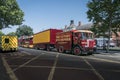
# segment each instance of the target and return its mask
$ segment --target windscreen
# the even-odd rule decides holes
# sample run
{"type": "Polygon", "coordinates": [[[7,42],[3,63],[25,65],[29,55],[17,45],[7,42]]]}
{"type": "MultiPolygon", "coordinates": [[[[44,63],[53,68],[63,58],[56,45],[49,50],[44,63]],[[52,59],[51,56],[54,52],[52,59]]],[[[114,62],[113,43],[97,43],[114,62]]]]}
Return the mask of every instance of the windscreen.
{"type": "Polygon", "coordinates": [[[93,33],[81,32],[81,38],[84,39],[93,39],[93,33]]]}

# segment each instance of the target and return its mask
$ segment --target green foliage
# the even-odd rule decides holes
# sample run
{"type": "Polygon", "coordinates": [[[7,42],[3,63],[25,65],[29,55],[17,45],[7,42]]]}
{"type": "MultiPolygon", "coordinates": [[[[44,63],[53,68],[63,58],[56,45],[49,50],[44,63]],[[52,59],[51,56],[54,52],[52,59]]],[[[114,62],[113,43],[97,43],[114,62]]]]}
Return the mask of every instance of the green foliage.
{"type": "Polygon", "coordinates": [[[0,33],[0,37],[4,35],[5,35],[1,30],[0,33]]]}
{"type": "Polygon", "coordinates": [[[29,36],[33,35],[33,30],[30,26],[24,25],[22,25],[18,27],[16,31],[16,34],[18,37],[23,36],[29,36]]]}
{"type": "Polygon", "coordinates": [[[1,30],[0,32],[0,45],[1,43],[1,36],[5,35],[1,30]]]}
{"type": "Polygon", "coordinates": [[[14,25],[18,25],[22,24],[24,14],[20,8],[19,7],[16,1],[17,0],[0,0],[0,29],[5,28],[10,26],[8,25],[12,25],[13,26],[14,25]]]}
{"type": "Polygon", "coordinates": [[[120,31],[120,26],[117,25],[120,25],[120,0],[92,0],[90,1],[89,1],[87,5],[88,7],[87,16],[88,14],[88,19],[93,22],[95,26],[92,28],[96,28],[96,29],[98,33],[102,33],[109,32],[109,28],[110,30],[110,31],[114,32],[116,31],[120,31]]]}
{"type": "Polygon", "coordinates": [[[108,27],[107,26],[103,24],[104,25],[99,24],[97,25],[93,25],[92,28],[89,29],[94,32],[95,36],[97,37],[101,36],[108,37],[108,34],[107,36],[106,32],[108,29],[108,27]]]}
{"type": "Polygon", "coordinates": [[[16,36],[16,33],[15,32],[11,32],[6,35],[12,36],[16,36]]]}

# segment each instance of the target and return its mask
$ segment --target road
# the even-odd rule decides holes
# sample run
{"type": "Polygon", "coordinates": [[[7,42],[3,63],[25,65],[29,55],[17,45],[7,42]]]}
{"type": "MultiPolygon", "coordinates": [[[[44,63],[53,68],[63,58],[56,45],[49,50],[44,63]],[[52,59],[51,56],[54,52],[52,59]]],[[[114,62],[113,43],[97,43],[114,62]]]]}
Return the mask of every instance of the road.
{"type": "Polygon", "coordinates": [[[95,54],[88,56],[77,56],[68,54],[64,54],[56,52],[50,52],[39,50],[29,49],[25,48],[21,48],[20,47],[19,52],[10,53],[6,55],[4,55],[5,58],[10,67],[15,74],[18,79],[19,80],[120,80],[120,55],[118,54],[95,54]]]}

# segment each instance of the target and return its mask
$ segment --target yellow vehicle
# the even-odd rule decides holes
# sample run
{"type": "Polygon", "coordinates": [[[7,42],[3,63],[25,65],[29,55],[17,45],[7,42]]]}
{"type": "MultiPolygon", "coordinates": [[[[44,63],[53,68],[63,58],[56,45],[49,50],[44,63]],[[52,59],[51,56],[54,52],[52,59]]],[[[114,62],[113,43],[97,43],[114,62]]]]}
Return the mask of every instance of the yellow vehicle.
{"type": "Polygon", "coordinates": [[[0,45],[0,50],[3,51],[17,51],[18,49],[18,43],[17,36],[1,36],[0,45]]]}

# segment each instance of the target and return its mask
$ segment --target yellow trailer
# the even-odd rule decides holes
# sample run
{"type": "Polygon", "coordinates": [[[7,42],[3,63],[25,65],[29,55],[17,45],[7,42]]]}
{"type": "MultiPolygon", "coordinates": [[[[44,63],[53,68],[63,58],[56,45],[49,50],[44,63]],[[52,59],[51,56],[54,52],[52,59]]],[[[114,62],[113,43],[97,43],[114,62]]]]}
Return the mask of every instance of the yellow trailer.
{"type": "Polygon", "coordinates": [[[18,49],[18,43],[17,36],[1,36],[1,40],[0,43],[1,41],[0,45],[0,49],[3,51],[17,51],[18,49]]]}
{"type": "Polygon", "coordinates": [[[50,30],[51,29],[47,30],[34,34],[33,38],[33,42],[34,44],[41,43],[45,43],[50,42],[50,36],[51,38],[50,34],[50,30]]]}
{"type": "Polygon", "coordinates": [[[61,32],[62,32],[62,30],[54,29],[49,29],[42,31],[33,35],[33,47],[37,49],[44,49],[49,51],[50,50],[54,48],[55,48],[56,38],[56,33],[61,32]]]}

